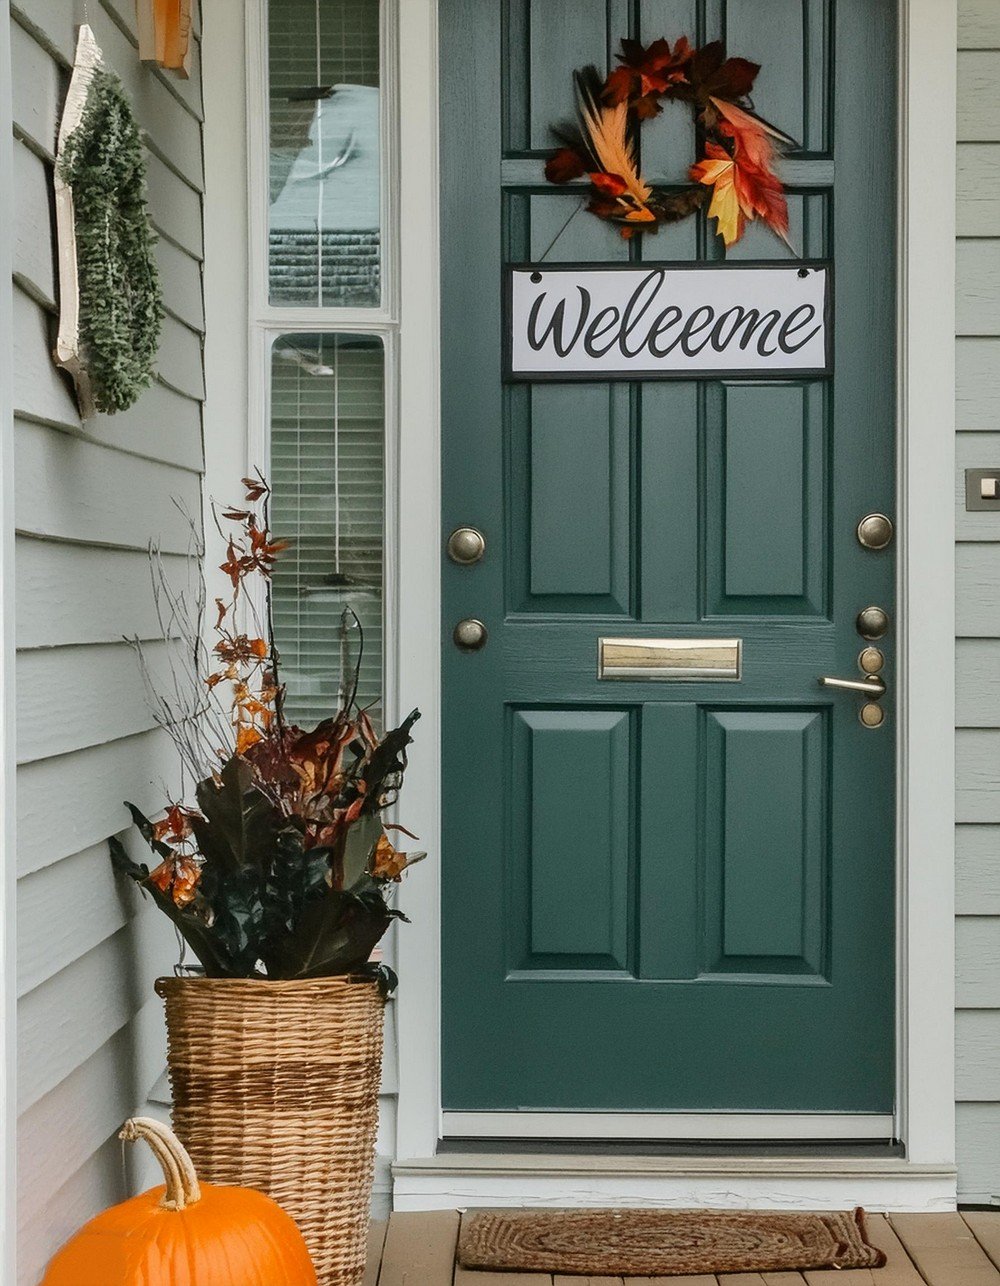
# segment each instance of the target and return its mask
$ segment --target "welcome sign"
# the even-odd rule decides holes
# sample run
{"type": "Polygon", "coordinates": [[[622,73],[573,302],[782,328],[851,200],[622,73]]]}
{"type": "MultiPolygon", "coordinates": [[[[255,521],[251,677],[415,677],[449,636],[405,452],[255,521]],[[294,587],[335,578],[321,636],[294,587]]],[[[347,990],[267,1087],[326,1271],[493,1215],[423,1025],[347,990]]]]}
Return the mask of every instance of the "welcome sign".
{"type": "Polygon", "coordinates": [[[706,376],[763,377],[786,374],[823,375],[832,369],[831,266],[800,261],[792,264],[652,264],[612,266],[519,266],[509,269],[507,374],[510,379],[639,380],[706,376]]]}

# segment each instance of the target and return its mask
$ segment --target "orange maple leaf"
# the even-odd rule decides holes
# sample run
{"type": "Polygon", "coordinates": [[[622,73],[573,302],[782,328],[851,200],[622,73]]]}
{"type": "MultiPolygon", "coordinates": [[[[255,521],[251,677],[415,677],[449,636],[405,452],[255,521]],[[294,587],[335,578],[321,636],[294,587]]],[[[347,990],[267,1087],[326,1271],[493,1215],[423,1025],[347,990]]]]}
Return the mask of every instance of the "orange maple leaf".
{"type": "Polygon", "coordinates": [[[719,145],[710,141],[706,143],[706,157],[692,166],[689,172],[691,179],[714,189],[708,215],[717,219],[717,232],[722,236],[727,249],[740,239],[745,225],[745,216],[740,204],[736,186],[734,159],[719,145]]]}

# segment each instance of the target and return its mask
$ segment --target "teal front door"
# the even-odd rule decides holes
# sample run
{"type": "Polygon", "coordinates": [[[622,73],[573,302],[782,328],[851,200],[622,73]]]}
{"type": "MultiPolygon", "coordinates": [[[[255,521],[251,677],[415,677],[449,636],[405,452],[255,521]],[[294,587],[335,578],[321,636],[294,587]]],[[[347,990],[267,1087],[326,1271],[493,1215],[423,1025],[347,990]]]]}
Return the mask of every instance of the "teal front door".
{"type": "MultiPolygon", "coordinates": [[[[894,966],[895,546],[866,548],[857,531],[865,514],[894,514],[895,3],[880,0],[442,0],[443,548],[452,529],[472,526],[486,539],[479,562],[454,562],[443,550],[443,1103],[445,1111],[891,1113],[894,1102],[894,966]],[[580,206],[581,188],[549,186],[542,175],[553,123],[573,116],[573,68],[610,65],[621,38],[680,37],[724,40],[730,52],[761,63],[754,105],[801,142],[784,163],[794,249],[833,268],[833,373],[828,376],[604,382],[504,382],[504,273],[510,263],[720,262],[726,255],[705,213],[629,242],[580,206]],[[741,641],[740,678],[598,678],[601,639],[678,640],[741,641]],[[887,692],[862,723],[863,694],[819,685],[821,675],[860,681],[863,648],[879,649],[887,692]],[[481,620],[489,636],[476,651],[455,644],[456,624],[481,620]],[[871,606],[887,613],[887,629],[872,628],[871,606]]],[[[683,183],[696,146],[690,113],[677,104],[642,130],[642,167],[649,178],[683,183]]],[[[756,224],[727,258],[790,262],[791,251],[756,224]]]]}

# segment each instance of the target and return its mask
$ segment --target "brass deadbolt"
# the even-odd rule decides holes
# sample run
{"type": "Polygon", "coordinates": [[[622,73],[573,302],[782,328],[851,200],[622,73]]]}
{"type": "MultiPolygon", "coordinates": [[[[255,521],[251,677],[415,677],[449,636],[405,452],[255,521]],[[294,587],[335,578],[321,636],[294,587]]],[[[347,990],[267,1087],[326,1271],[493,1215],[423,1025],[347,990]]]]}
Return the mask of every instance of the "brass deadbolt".
{"type": "Polygon", "coordinates": [[[476,618],[467,618],[458,622],[454,628],[453,635],[453,640],[457,647],[464,651],[477,651],[484,647],[488,638],[488,632],[484,623],[476,618]]]}
{"type": "Polygon", "coordinates": [[[883,550],[891,543],[894,533],[893,523],[887,515],[880,513],[870,513],[861,519],[857,528],[857,539],[864,548],[871,550],[883,550]]]}
{"type": "Polygon", "coordinates": [[[877,640],[885,636],[888,631],[890,622],[889,617],[885,610],[877,606],[868,606],[859,613],[856,619],[856,626],[858,634],[866,640],[877,640]]]}
{"type": "Polygon", "coordinates": [[[858,659],[859,667],[864,673],[871,675],[878,674],[884,666],[885,660],[883,653],[877,647],[866,647],[861,652],[858,659]]]}
{"type": "Polygon", "coordinates": [[[882,707],[876,702],[868,702],[861,706],[859,713],[859,718],[861,723],[868,728],[878,728],[883,722],[885,717],[885,713],[882,707]]]}
{"type": "Polygon", "coordinates": [[[447,545],[447,555],[455,563],[461,565],[472,565],[481,560],[485,552],[486,544],[484,536],[478,529],[468,526],[462,526],[455,529],[448,538],[447,545]]]}

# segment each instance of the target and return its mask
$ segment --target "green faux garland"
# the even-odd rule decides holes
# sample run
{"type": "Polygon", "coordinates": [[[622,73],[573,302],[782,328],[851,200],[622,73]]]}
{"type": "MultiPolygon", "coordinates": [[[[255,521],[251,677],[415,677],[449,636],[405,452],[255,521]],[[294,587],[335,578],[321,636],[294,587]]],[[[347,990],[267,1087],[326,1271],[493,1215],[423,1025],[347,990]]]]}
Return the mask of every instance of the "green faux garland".
{"type": "Polygon", "coordinates": [[[82,360],[90,377],[96,409],[110,413],[128,409],[151,382],[163,316],[162,295],[153,250],[155,239],[148,219],[144,159],[138,126],[119,78],[102,66],[93,73],[81,122],[67,139],[60,167],[61,176],[73,191],[80,307],[79,335],[82,360]]]}

